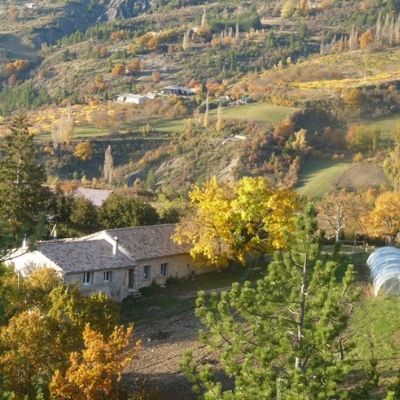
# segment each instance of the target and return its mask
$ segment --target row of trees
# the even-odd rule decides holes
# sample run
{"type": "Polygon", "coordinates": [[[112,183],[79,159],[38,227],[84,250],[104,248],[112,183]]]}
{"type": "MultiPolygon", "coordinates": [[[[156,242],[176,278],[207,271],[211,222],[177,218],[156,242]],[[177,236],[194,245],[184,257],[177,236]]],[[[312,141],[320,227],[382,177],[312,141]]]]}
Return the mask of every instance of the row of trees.
{"type": "Polygon", "coordinates": [[[64,193],[60,187],[57,187],[55,193],[50,196],[49,205],[49,210],[52,214],[53,218],[53,222],[57,224],[57,237],[72,237],[93,232],[100,229],[109,229],[138,226],[177,222],[180,211],[172,206],[161,207],[159,210],[154,207],[147,201],[132,192],[135,190],[124,189],[118,190],[111,194],[101,207],[96,207],[88,200],[83,197],[76,198],[73,194],[64,193]]]}

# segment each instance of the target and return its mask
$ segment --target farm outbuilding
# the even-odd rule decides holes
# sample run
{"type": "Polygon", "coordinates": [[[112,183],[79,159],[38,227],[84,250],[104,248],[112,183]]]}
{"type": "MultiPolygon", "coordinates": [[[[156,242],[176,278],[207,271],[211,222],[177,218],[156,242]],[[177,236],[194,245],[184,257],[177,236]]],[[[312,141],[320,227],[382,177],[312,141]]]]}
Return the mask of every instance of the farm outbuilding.
{"type": "Polygon", "coordinates": [[[374,293],[376,297],[378,294],[385,295],[400,295],[400,249],[388,246],[380,248],[373,252],[369,257],[367,261],[367,264],[370,269],[373,281],[374,293]]]}

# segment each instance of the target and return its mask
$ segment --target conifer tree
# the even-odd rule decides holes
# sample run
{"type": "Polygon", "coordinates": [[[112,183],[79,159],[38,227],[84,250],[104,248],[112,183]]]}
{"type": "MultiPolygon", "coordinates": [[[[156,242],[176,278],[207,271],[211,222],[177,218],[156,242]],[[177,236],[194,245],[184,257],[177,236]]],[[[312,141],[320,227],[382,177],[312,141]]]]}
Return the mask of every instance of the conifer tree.
{"type": "Polygon", "coordinates": [[[322,257],[317,233],[316,211],[311,204],[297,221],[297,232],[291,236],[292,249],[282,252],[276,252],[265,277],[254,284],[246,281],[243,286],[236,282],[229,291],[222,293],[220,297],[216,294],[208,295],[200,291],[195,312],[205,326],[200,334],[203,341],[217,353],[222,369],[233,381],[233,390],[224,390],[222,384],[216,381],[210,365],[194,366],[190,354],[185,357],[183,367],[202,398],[211,399],[279,399],[283,400],[330,399],[344,398],[342,384],[349,373],[352,363],[346,352],[349,344],[343,339],[352,303],[357,295],[353,288],[354,272],[352,267],[348,267],[343,279],[337,280],[338,264],[334,261],[322,257]]]}
{"type": "Polygon", "coordinates": [[[10,128],[10,134],[3,138],[0,144],[0,219],[9,229],[15,240],[23,235],[31,235],[38,232],[46,198],[47,190],[43,187],[46,177],[44,166],[40,162],[38,152],[32,136],[29,132],[27,118],[22,114],[18,114],[12,121],[10,128]]]}

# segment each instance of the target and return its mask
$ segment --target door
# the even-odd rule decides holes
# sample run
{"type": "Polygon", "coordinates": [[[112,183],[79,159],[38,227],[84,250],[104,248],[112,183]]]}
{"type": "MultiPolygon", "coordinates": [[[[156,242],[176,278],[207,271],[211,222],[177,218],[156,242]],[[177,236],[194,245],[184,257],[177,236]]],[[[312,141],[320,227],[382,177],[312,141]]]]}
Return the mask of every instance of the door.
{"type": "Polygon", "coordinates": [[[134,269],[129,269],[128,272],[128,289],[134,289],[134,269]]]}

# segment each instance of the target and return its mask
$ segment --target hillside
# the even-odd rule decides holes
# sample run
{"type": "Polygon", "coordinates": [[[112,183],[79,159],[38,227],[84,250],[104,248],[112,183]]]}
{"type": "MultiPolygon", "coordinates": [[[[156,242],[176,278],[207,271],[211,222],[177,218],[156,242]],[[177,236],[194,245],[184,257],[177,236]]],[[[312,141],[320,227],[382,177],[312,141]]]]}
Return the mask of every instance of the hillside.
{"type": "MultiPolygon", "coordinates": [[[[68,179],[79,177],[100,179],[105,143],[112,144],[117,160],[116,184],[132,183],[135,179],[155,176],[154,190],[162,186],[179,187],[182,179],[186,185],[214,174],[231,179],[247,174],[268,176],[274,184],[293,187],[307,179],[298,174],[307,157],[318,160],[351,160],[357,151],[346,142],[346,132],[353,126],[373,126],[384,134],[383,147],[391,143],[394,130],[393,123],[400,115],[399,81],[400,27],[394,18],[397,3],[377,1],[319,1],[311,2],[257,1],[210,2],[189,0],[177,2],[131,0],[93,1],[86,3],[72,1],[0,3],[0,48],[0,112],[3,122],[0,131],[5,132],[10,115],[18,109],[30,110],[32,130],[40,138],[51,175],[68,179]],[[73,139],[58,159],[51,150],[55,129],[68,114],[73,121],[73,139]],[[121,93],[150,94],[157,97],[141,106],[116,104],[115,99],[121,93]],[[82,140],[93,141],[94,159],[83,162],[74,157],[74,147],[82,140]],[[161,89],[168,85],[188,86],[196,93],[187,98],[159,96],[161,89]],[[307,143],[297,148],[295,133],[305,129],[307,143]],[[145,143],[134,150],[129,149],[131,140],[145,143]],[[183,170],[185,178],[177,179],[183,170]]],[[[378,168],[383,159],[372,157],[378,168]]]]}

